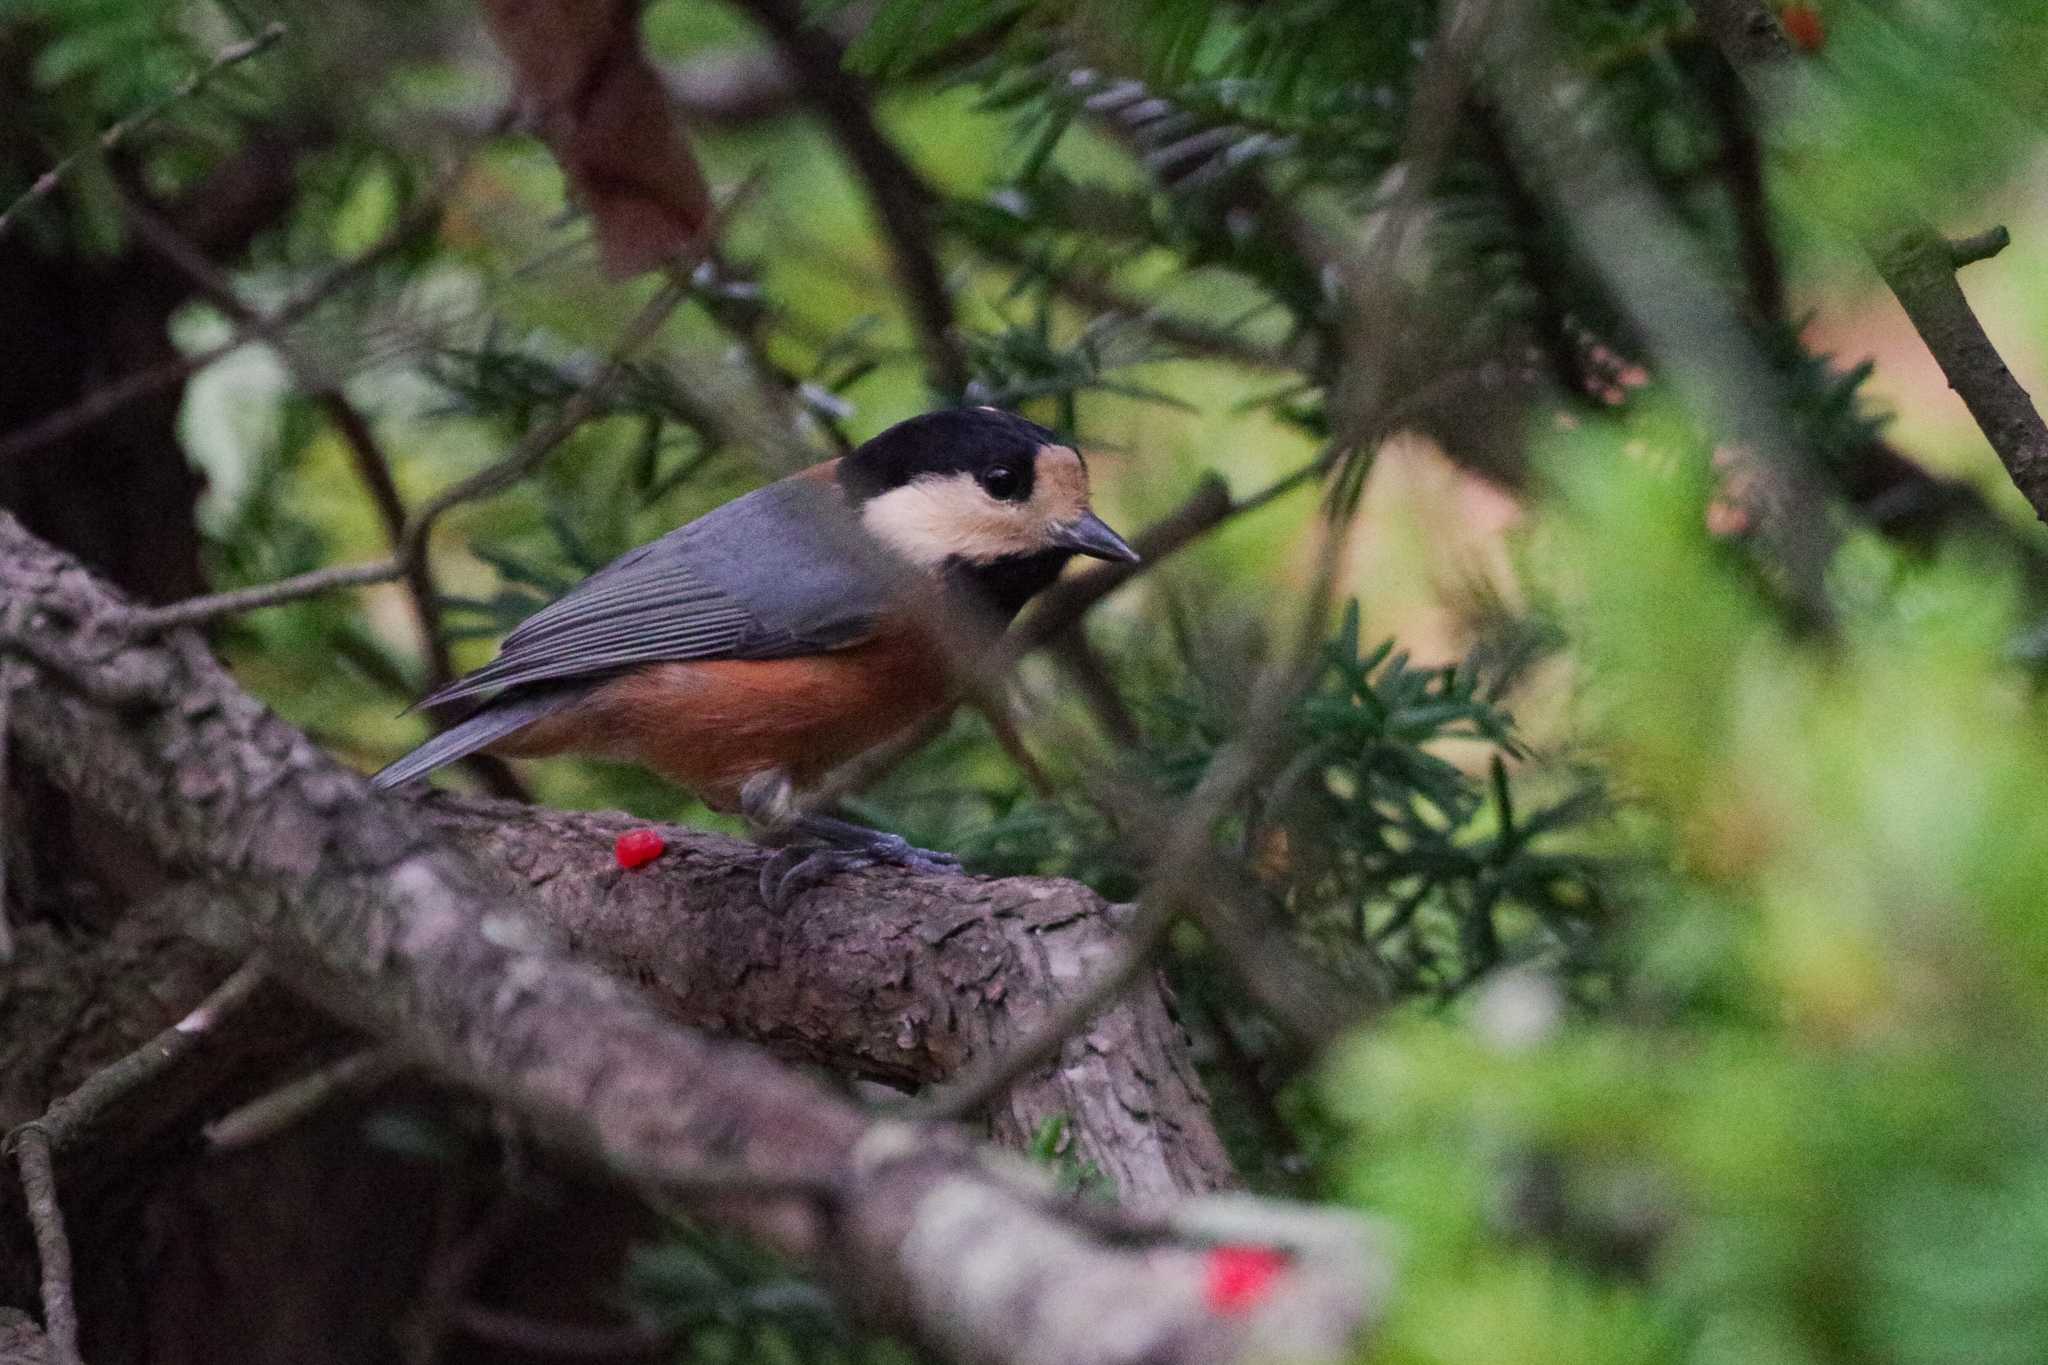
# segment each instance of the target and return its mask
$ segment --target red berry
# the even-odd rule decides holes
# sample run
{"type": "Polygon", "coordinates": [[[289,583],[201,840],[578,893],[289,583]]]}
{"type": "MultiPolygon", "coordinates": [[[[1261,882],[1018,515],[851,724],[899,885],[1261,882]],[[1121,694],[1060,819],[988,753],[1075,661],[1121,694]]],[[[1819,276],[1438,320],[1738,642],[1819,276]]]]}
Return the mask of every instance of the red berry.
{"type": "Polygon", "coordinates": [[[1803,52],[1810,54],[1819,52],[1825,44],[1826,33],[1817,10],[1809,4],[1793,3],[1781,7],[1779,14],[1780,21],[1789,39],[1803,52]]]}
{"type": "Polygon", "coordinates": [[[1250,1245],[1225,1245],[1212,1248],[1206,1260],[1205,1302],[1210,1311],[1220,1315],[1236,1315],[1251,1311],[1266,1295],[1272,1282],[1288,1265],[1286,1254],[1269,1247],[1250,1245]]]}
{"type": "Polygon", "coordinates": [[[620,835],[615,842],[614,855],[619,866],[628,870],[637,869],[657,859],[665,852],[666,844],[661,835],[652,829],[635,829],[620,835]]]}

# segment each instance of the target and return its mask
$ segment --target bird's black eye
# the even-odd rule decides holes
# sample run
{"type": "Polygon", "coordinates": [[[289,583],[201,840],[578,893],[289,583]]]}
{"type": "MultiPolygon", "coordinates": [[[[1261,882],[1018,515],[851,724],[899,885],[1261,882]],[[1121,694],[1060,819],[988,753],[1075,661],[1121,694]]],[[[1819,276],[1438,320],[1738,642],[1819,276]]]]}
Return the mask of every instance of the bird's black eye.
{"type": "Polygon", "coordinates": [[[981,476],[982,486],[991,497],[1000,500],[1013,500],[1023,491],[1023,475],[1016,467],[1006,464],[998,464],[985,471],[981,476]]]}

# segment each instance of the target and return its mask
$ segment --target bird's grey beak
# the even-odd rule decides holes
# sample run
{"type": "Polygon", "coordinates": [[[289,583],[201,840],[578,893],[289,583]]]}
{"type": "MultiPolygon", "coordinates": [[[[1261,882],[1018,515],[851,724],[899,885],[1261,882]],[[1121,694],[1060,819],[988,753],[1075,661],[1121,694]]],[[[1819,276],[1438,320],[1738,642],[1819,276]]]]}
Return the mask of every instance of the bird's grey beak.
{"type": "Polygon", "coordinates": [[[1109,561],[1137,564],[1141,558],[1119,535],[1091,511],[1075,521],[1053,529],[1051,543],[1054,547],[1109,561]]]}

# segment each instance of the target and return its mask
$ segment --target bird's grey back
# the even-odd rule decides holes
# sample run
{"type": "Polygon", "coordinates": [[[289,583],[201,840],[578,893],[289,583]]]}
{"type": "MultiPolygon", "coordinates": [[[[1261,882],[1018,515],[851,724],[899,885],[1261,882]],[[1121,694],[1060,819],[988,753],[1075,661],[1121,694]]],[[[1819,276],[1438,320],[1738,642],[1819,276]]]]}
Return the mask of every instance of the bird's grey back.
{"type": "Polygon", "coordinates": [[[611,562],[509,633],[494,661],[426,699],[437,705],[573,678],[599,678],[647,663],[727,658],[770,659],[844,647],[867,637],[885,610],[895,578],[905,569],[862,531],[837,484],[799,477],[771,484],[718,507],[696,520],[611,562]]]}

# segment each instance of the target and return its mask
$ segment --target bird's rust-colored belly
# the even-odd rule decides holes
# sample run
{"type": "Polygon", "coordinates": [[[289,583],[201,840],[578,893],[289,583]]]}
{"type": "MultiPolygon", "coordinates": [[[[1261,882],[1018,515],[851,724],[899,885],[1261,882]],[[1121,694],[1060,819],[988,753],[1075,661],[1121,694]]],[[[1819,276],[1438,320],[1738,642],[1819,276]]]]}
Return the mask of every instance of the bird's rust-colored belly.
{"type": "Polygon", "coordinates": [[[740,785],[756,773],[780,768],[799,788],[814,783],[829,769],[927,719],[950,702],[943,660],[921,633],[895,632],[846,649],[806,657],[776,660],[716,660],[648,665],[597,687],[589,697],[537,722],[495,746],[496,752],[521,758],[577,751],[639,763],[694,791],[715,808],[736,809],[740,785]]]}

